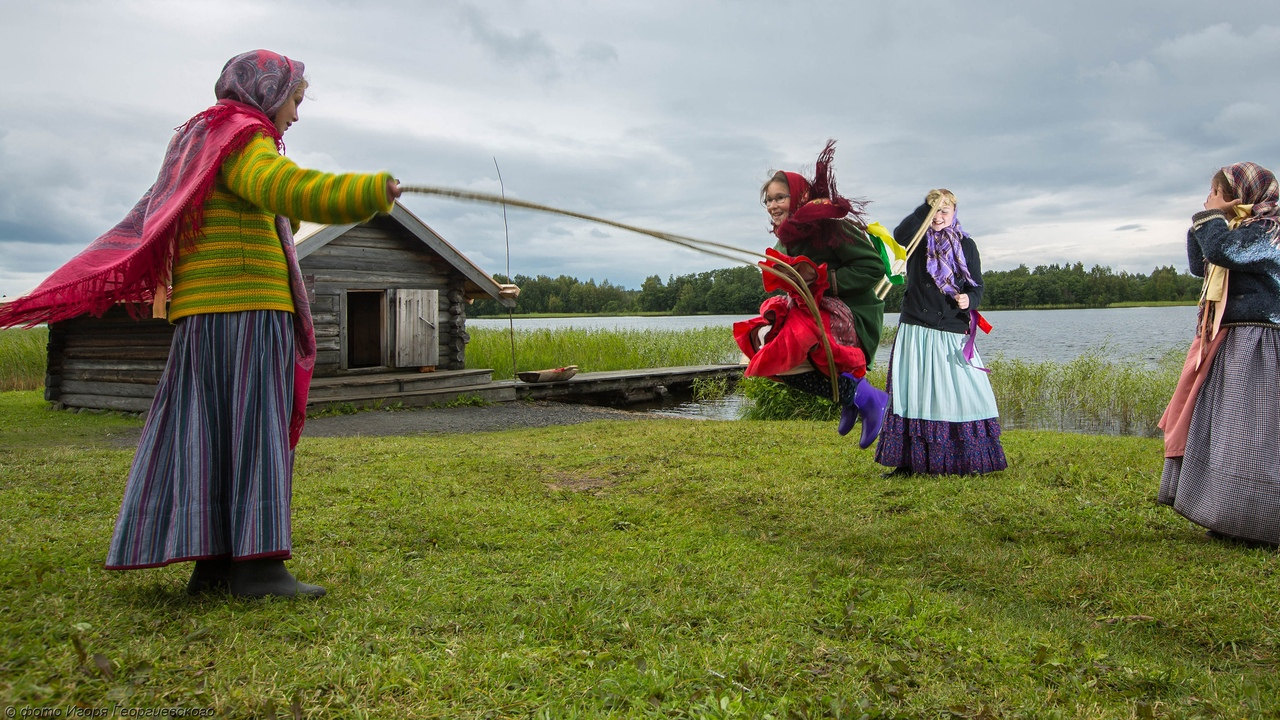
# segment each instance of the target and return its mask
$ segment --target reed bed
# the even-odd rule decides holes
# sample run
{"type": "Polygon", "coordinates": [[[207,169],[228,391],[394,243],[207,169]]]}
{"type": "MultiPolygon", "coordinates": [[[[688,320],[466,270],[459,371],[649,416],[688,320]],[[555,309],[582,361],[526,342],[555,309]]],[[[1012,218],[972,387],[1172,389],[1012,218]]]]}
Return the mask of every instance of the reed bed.
{"type": "MultiPolygon", "coordinates": [[[[988,362],[1002,425],[1008,428],[1044,429],[1152,437],[1160,435],[1157,424],[1176,385],[1184,354],[1183,350],[1170,349],[1154,367],[1103,359],[1100,350],[1093,350],[1065,363],[1010,360],[998,356],[988,362]]],[[[745,378],[738,389],[750,402],[743,419],[762,420],[836,420],[840,409],[830,401],[793,390],[781,384],[760,378],[745,378]]],[[[884,388],[884,367],[868,374],[874,384],[884,388]]]]}
{"type": "MultiPolygon", "coordinates": [[[[739,354],[729,327],[682,330],[588,330],[576,328],[521,330],[514,331],[517,370],[535,370],[577,365],[581,372],[588,372],[737,362],[739,354]]],[[[493,368],[495,380],[513,378],[511,340],[508,329],[470,329],[471,340],[467,347],[467,368],[493,368]]]]}
{"type": "Polygon", "coordinates": [[[1092,350],[1066,363],[1007,360],[999,356],[991,361],[993,387],[1003,422],[1007,427],[1067,430],[1127,435],[1159,436],[1157,424],[1176,385],[1186,351],[1172,347],[1154,367],[1105,360],[1099,350],[1092,350]]]}
{"type": "Polygon", "coordinates": [[[48,340],[48,329],[44,327],[30,329],[12,329],[0,330],[0,391],[33,390],[43,386],[46,367],[46,348],[48,340]]]}

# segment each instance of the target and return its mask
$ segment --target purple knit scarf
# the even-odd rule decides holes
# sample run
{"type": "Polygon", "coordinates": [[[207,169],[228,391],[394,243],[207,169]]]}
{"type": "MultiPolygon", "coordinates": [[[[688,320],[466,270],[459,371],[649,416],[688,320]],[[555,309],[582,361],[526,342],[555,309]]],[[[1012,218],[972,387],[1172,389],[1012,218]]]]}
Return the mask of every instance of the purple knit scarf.
{"type": "Polygon", "coordinates": [[[961,292],[962,282],[976,286],[969,272],[961,243],[961,239],[966,235],[957,217],[953,217],[952,224],[940,230],[929,229],[926,233],[927,243],[927,270],[939,289],[948,296],[955,296],[961,292]]]}

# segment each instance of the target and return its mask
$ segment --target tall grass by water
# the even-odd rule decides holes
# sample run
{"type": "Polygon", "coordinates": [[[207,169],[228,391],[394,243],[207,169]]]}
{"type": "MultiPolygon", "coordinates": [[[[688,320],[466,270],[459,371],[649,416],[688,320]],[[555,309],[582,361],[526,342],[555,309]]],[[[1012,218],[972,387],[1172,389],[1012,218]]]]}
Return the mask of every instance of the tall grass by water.
{"type": "MultiPolygon", "coordinates": [[[[1008,428],[1035,428],[1129,435],[1158,436],[1157,424],[1176,385],[1185,350],[1171,348],[1153,368],[1136,363],[1104,359],[1100,350],[1093,350],[1065,363],[1012,360],[997,356],[988,363],[992,385],[1003,425],[1008,428]]],[[[746,412],[747,419],[762,420],[804,419],[830,421],[837,419],[840,409],[831,401],[802,393],[763,378],[745,378],[738,390],[751,401],[746,412]]],[[[884,388],[884,367],[867,374],[875,386],[884,388]]]]}
{"type": "Polygon", "coordinates": [[[1092,350],[1065,363],[996,359],[991,362],[992,382],[1003,424],[1008,427],[1036,428],[1153,436],[1159,435],[1157,424],[1175,388],[1185,355],[1185,349],[1173,348],[1166,352],[1155,367],[1103,359],[1099,350],[1092,350]]]}
{"type": "Polygon", "coordinates": [[[48,329],[42,327],[31,329],[12,329],[0,330],[0,391],[29,390],[41,387],[44,381],[46,365],[46,348],[48,340],[48,329]]]}
{"type": "MultiPolygon", "coordinates": [[[[515,330],[517,371],[538,370],[577,364],[581,372],[588,372],[737,362],[740,354],[727,327],[715,327],[681,330],[646,330],[604,329],[591,330],[571,328],[515,330]]],[[[467,368],[493,368],[495,380],[513,378],[511,339],[508,329],[472,329],[467,351],[467,368]]]]}

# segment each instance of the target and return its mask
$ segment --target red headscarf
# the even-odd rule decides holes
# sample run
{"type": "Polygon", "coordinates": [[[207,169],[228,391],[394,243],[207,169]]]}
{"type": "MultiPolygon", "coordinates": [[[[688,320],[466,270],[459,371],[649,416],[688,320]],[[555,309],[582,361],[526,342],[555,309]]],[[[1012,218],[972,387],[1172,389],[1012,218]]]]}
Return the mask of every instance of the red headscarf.
{"type": "Polygon", "coordinates": [[[865,229],[864,209],[868,202],[861,200],[849,200],[838,193],[832,165],[836,141],[830,139],[817,160],[813,183],[797,173],[783,172],[788,182],[792,210],[786,219],[772,231],[789,250],[795,245],[806,242],[817,248],[837,246],[849,241],[831,222],[846,218],[859,227],[865,229]]]}

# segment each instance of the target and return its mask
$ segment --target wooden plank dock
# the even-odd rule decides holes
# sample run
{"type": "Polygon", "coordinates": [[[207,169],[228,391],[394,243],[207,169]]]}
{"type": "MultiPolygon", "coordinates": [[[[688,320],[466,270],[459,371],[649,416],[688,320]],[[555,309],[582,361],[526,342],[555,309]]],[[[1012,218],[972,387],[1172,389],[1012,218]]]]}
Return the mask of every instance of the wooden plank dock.
{"type": "Polygon", "coordinates": [[[580,373],[565,381],[533,384],[510,380],[491,381],[492,371],[487,369],[454,371],[381,373],[359,376],[313,378],[307,407],[316,410],[345,405],[376,407],[398,405],[402,407],[426,407],[446,404],[461,397],[477,397],[488,402],[509,402],[524,399],[561,401],[588,404],[619,405],[656,400],[672,392],[687,392],[696,379],[724,378],[733,383],[741,377],[744,366],[735,364],[686,366],[580,373]]]}
{"type": "Polygon", "coordinates": [[[685,366],[581,373],[565,381],[532,384],[516,382],[514,386],[518,398],[574,402],[616,404],[652,401],[672,391],[687,391],[696,379],[724,378],[736,382],[742,375],[745,365],[722,365],[685,366]]]}
{"type": "MultiPolygon", "coordinates": [[[[660,399],[670,393],[687,393],[696,379],[724,378],[733,383],[741,377],[745,365],[716,365],[686,366],[580,373],[564,381],[531,384],[513,380],[492,381],[492,369],[381,372],[312,378],[307,407],[314,410],[353,406],[357,408],[440,406],[467,396],[493,403],[529,399],[618,406],[660,399]]],[[[149,411],[164,360],[152,358],[146,374],[131,366],[132,376],[118,377],[109,374],[115,367],[86,368],[91,364],[70,358],[60,370],[65,377],[57,407],[97,408],[144,413],[149,411]],[[91,370],[96,373],[89,383],[76,374],[91,370]]]]}

